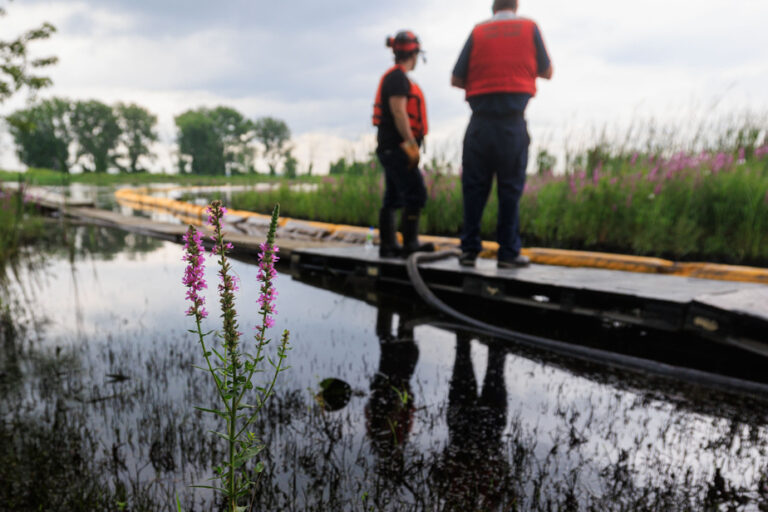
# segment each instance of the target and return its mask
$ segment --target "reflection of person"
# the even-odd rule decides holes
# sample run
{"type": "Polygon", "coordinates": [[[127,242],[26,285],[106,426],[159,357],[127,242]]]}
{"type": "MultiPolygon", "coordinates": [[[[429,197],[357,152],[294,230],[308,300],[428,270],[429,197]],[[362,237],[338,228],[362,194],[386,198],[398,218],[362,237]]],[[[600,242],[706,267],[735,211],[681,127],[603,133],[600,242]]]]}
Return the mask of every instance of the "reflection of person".
{"type": "Polygon", "coordinates": [[[386,41],[394,52],[395,64],[381,78],[374,103],[373,124],[378,127],[377,144],[377,155],[385,172],[385,191],[379,217],[380,248],[379,253],[381,257],[391,257],[406,256],[415,251],[434,250],[430,245],[421,245],[418,241],[419,215],[426,202],[426,188],[418,164],[420,147],[428,129],[425,100],[420,88],[408,78],[407,73],[415,68],[420,49],[419,39],[411,31],[403,31],[386,41]],[[403,237],[403,248],[396,242],[396,211],[402,207],[401,229],[403,237]]]}
{"type": "Polygon", "coordinates": [[[464,139],[462,162],[462,181],[464,212],[460,264],[472,267],[481,248],[480,225],[482,214],[490,192],[494,174],[497,179],[498,209],[497,238],[499,244],[498,264],[500,268],[523,266],[529,263],[528,258],[520,254],[518,203],[525,184],[529,139],[524,113],[527,103],[536,92],[536,77],[552,78],[552,67],[538,27],[533,21],[516,16],[517,0],[494,0],[492,19],[476,25],[466,43],[454,68],[451,84],[465,90],[472,114],[464,139]]]}
{"type": "Polygon", "coordinates": [[[447,417],[449,440],[435,474],[443,488],[441,493],[449,507],[445,510],[496,510],[505,501],[506,483],[509,468],[502,445],[502,436],[506,426],[507,397],[504,379],[505,353],[493,344],[489,348],[488,360],[482,391],[479,396],[470,354],[470,336],[459,332],[457,336],[456,356],[450,385],[447,417]]]}
{"type": "Polygon", "coordinates": [[[399,315],[397,334],[393,335],[392,328],[394,317],[394,310],[380,305],[377,316],[376,331],[380,341],[381,353],[378,371],[372,379],[370,399],[366,407],[366,426],[378,461],[377,470],[393,480],[400,478],[404,463],[404,445],[411,429],[414,404],[410,383],[418,358],[419,352],[414,340],[412,328],[408,328],[403,313],[399,315]]]}

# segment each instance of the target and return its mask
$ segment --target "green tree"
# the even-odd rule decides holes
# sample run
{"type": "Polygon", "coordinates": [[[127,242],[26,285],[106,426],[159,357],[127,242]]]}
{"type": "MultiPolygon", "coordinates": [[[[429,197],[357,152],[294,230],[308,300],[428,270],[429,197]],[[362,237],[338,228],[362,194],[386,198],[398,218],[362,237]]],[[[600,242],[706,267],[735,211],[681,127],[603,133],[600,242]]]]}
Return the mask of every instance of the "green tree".
{"type": "Polygon", "coordinates": [[[285,161],[283,165],[283,175],[287,178],[291,179],[296,178],[297,174],[298,164],[298,160],[294,157],[293,152],[293,148],[289,148],[284,152],[285,157],[285,161]]]}
{"type": "Polygon", "coordinates": [[[71,102],[65,99],[57,98],[43,100],[28,108],[18,110],[6,117],[10,132],[15,142],[19,159],[27,166],[55,169],[64,172],[68,172],[71,165],[69,148],[74,138],[70,120],[72,107],[71,102]]]}
{"type": "Polygon", "coordinates": [[[77,144],[76,159],[81,162],[84,156],[86,161],[91,159],[93,167],[89,167],[85,163],[81,163],[84,170],[100,173],[107,171],[111,163],[114,163],[116,147],[121,134],[116,115],[111,107],[96,100],[76,101],[72,112],[71,121],[77,144]]]}
{"type": "Polygon", "coordinates": [[[284,121],[270,117],[263,117],[255,121],[254,128],[255,138],[264,146],[264,157],[269,167],[269,171],[270,175],[274,176],[281,161],[285,160],[288,152],[287,145],[291,136],[290,130],[284,121]]]}
{"type": "Polygon", "coordinates": [[[550,174],[552,173],[557,162],[557,160],[555,156],[551,154],[545,149],[539,149],[536,159],[536,164],[537,174],[541,175],[550,174]]]}
{"type": "Polygon", "coordinates": [[[185,172],[190,172],[194,174],[225,174],[225,160],[222,142],[215,129],[212,119],[200,109],[196,111],[190,110],[175,117],[175,122],[179,130],[178,141],[180,156],[179,168],[185,172]]]}
{"type": "MultiPolygon", "coordinates": [[[[51,57],[31,59],[27,49],[30,42],[49,38],[56,30],[54,26],[46,22],[37,28],[26,31],[15,39],[7,40],[0,40],[0,104],[24,87],[33,93],[42,88],[50,86],[52,82],[50,78],[34,74],[35,70],[57,63],[57,57],[51,57]]],[[[0,7],[0,18],[6,14],[4,9],[0,7]]]]}
{"type": "Polygon", "coordinates": [[[118,103],[115,108],[117,119],[121,132],[119,141],[125,152],[122,156],[128,160],[127,170],[133,173],[143,170],[139,165],[140,157],[155,158],[149,147],[159,139],[155,129],[157,122],[157,117],[144,108],[135,104],[128,104],[118,103]]]}
{"type": "Polygon", "coordinates": [[[228,165],[239,170],[244,170],[252,159],[252,149],[250,145],[252,124],[237,111],[228,107],[219,106],[214,109],[201,108],[184,112],[174,119],[179,130],[178,139],[180,155],[180,169],[195,174],[225,174],[228,165]]]}

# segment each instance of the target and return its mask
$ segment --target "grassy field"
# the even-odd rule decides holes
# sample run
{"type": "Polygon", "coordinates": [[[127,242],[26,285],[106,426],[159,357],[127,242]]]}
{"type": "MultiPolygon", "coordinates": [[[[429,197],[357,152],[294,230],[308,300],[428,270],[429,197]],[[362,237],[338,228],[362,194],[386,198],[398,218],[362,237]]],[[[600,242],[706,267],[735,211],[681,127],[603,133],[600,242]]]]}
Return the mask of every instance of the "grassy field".
{"type": "MultiPolygon", "coordinates": [[[[121,184],[136,185],[159,183],[176,183],[182,185],[205,185],[246,184],[279,180],[279,177],[271,177],[265,174],[235,174],[230,177],[183,174],[122,173],[118,174],[98,173],[90,173],[68,174],[46,169],[31,168],[22,173],[0,170],[0,181],[16,181],[20,179],[30,185],[52,186],[65,185],[72,183],[80,183],[101,186],[117,185],[121,184]]],[[[302,178],[309,181],[318,178],[302,178]]]]}

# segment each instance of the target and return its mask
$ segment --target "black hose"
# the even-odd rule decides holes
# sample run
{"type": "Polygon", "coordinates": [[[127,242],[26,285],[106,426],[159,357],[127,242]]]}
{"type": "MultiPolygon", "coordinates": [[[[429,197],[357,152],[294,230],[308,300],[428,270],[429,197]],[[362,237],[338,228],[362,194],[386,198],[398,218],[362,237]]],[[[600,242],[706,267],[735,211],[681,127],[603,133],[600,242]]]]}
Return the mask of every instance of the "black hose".
{"type": "Polygon", "coordinates": [[[523,346],[541,349],[591,362],[597,362],[611,367],[680,380],[700,385],[714,386],[730,392],[748,393],[764,399],[768,390],[768,384],[740,379],[690,368],[680,367],[628,355],[554,340],[507,329],[486,323],[459,312],[444,303],[433,294],[420,275],[418,268],[419,262],[432,262],[460,255],[457,249],[433,253],[414,253],[405,261],[408,275],[417,292],[428,305],[464,323],[500,338],[508,340],[523,346]]]}

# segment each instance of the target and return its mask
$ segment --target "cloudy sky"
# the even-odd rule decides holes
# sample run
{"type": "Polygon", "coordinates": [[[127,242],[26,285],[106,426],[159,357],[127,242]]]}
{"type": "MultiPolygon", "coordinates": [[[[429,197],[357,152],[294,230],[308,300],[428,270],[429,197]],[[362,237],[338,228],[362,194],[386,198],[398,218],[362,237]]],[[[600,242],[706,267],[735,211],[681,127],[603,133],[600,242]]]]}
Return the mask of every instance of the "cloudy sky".
{"type": "MultiPolygon", "coordinates": [[[[374,148],[370,111],[378,79],[391,63],[391,53],[384,45],[385,37],[405,28],[415,30],[427,52],[427,64],[420,63],[412,75],[426,93],[430,119],[429,151],[455,161],[469,113],[460,90],[449,87],[450,72],[472,26],[490,15],[491,0],[391,0],[387,2],[344,0],[279,2],[262,0],[216,2],[197,0],[19,0],[1,1],[9,15],[0,20],[0,37],[5,39],[48,20],[59,29],[50,41],[34,45],[38,55],[56,54],[61,60],[49,73],[56,84],[42,95],[139,103],[158,115],[161,140],[157,168],[173,168],[174,116],[191,107],[228,105],[253,118],[269,115],[284,119],[292,130],[302,170],[313,160],[317,169],[326,169],[328,160],[344,155],[361,157],[374,148]]],[[[604,132],[625,133],[630,124],[668,123],[674,126],[691,126],[749,112],[763,116],[768,106],[768,3],[764,0],[648,0],[641,2],[617,0],[520,0],[520,14],[538,21],[556,71],[552,82],[540,82],[539,94],[530,104],[527,115],[534,145],[559,154],[565,144],[577,148],[604,132]]],[[[0,167],[20,168],[7,135],[0,138],[0,167]]],[[[23,95],[0,106],[0,116],[24,105],[23,95]]]]}

